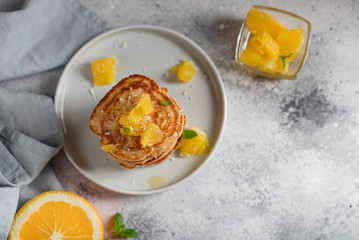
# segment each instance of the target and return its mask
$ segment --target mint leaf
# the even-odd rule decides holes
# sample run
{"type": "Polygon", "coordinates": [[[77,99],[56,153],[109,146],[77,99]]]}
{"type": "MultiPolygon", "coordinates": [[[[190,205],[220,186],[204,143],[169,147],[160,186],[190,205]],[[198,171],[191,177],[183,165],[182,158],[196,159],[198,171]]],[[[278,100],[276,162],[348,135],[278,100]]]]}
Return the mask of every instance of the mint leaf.
{"type": "Polygon", "coordinates": [[[129,128],[125,127],[123,127],[123,131],[126,135],[130,134],[131,130],[129,128]]]}
{"type": "Polygon", "coordinates": [[[125,229],[124,221],[123,217],[120,213],[116,213],[115,215],[114,222],[114,231],[106,240],[112,239],[112,238],[116,237],[125,238],[130,237],[134,237],[138,236],[138,233],[133,229],[125,229]]]}
{"type": "Polygon", "coordinates": [[[287,56],[280,56],[281,59],[283,64],[283,70],[285,70],[286,61],[285,63],[286,59],[287,58],[293,55],[293,54],[294,53],[290,54],[287,56]]]}
{"type": "Polygon", "coordinates": [[[163,100],[159,101],[160,104],[164,106],[168,106],[172,104],[172,101],[168,100],[163,100]]]}
{"type": "Polygon", "coordinates": [[[125,227],[126,226],[122,223],[124,222],[123,217],[120,213],[116,213],[114,221],[114,231],[116,234],[120,234],[120,233],[125,227]]]}
{"type": "Polygon", "coordinates": [[[180,136],[184,139],[191,139],[197,136],[198,135],[195,131],[191,130],[183,130],[182,136],[180,136]]]}
{"type": "Polygon", "coordinates": [[[124,237],[134,237],[138,236],[138,233],[133,229],[125,229],[121,231],[119,235],[120,235],[124,237]]]}

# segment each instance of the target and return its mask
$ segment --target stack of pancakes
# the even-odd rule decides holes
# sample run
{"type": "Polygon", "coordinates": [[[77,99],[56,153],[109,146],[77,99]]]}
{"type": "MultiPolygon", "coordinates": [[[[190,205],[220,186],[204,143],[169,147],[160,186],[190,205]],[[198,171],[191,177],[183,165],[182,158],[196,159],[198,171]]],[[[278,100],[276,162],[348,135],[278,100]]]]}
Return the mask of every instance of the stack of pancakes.
{"type": "Polygon", "coordinates": [[[181,135],[186,123],[186,117],[176,101],[170,96],[166,88],[160,88],[158,84],[153,80],[147,77],[140,75],[132,75],[123,79],[110,90],[97,105],[94,110],[90,119],[90,127],[93,132],[98,135],[102,146],[108,145],[113,146],[110,151],[105,152],[112,158],[117,161],[120,166],[131,169],[141,166],[147,166],[157,164],[164,161],[178,148],[181,135]],[[150,147],[143,147],[140,142],[141,136],[132,136],[124,134],[121,130],[122,127],[118,120],[125,114],[129,112],[140,101],[142,94],[149,94],[151,98],[151,102],[153,110],[146,118],[159,127],[163,134],[162,140],[150,147]],[[173,103],[168,106],[161,105],[158,101],[170,101],[173,103]]]}

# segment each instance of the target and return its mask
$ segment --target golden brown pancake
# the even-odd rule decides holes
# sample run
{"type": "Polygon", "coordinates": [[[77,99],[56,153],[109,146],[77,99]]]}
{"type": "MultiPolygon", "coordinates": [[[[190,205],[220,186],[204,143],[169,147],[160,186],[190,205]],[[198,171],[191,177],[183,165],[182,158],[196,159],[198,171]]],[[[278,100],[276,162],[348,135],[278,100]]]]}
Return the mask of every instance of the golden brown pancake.
{"type": "Polygon", "coordinates": [[[132,75],[123,79],[112,88],[102,99],[95,108],[90,119],[90,127],[93,132],[99,136],[101,146],[102,145],[114,144],[116,148],[106,153],[110,156],[122,166],[126,168],[135,168],[138,166],[145,166],[157,164],[166,160],[177,147],[184,127],[186,122],[186,117],[176,101],[170,97],[166,88],[160,88],[155,81],[147,77],[140,75],[132,75]],[[142,147],[140,142],[141,136],[132,136],[124,134],[120,131],[123,126],[119,123],[119,119],[125,114],[131,111],[136,105],[143,94],[149,94],[153,108],[152,112],[144,117],[149,122],[155,123],[163,133],[164,136],[161,141],[151,147],[142,147]],[[162,100],[172,101],[173,105],[165,106],[158,103],[162,100]]]}

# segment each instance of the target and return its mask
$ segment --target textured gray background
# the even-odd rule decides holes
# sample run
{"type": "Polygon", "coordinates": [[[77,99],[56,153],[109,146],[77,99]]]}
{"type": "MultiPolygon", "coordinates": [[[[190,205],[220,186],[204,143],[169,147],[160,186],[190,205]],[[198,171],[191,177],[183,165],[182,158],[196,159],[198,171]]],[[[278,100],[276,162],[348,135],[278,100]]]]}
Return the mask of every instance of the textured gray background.
{"type": "MultiPolygon", "coordinates": [[[[127,196],[105,190],[81,176],[73,167],[62,152],[52,161],[52,166],[64,187],[87,198],[98,210],[104,222],[105,229],[110,229],[109,220],[117,210],[122,213],[128,226],[138,230],[140,239],[355,239],[359,239],[359,108],[359,1],[320,0],[316,1],[247,1],[241,0],[203,1],[155,1],[81,0],[79,1],[115,28],[141,24],[162,26],[178,31],[196,42],[214,61],[223,79],[228,105],[228,117],[224,136],[216,153],[204,170],[183,185],[164,193],[148,196],[127,196]],[[242,22],[249,8],[255,4],[267,5],[291,11],[308,19],[313,28],[308,58],[297,80],[268,81],[250,74],[235,65],[234,54],[236,39],[242,22]]],[[[35,75],[25,82],[20,80],[10,81],[0,84],[12,88],[23,89],[53,95],[62,67],[43,74],[35,75]],[[54,91],[41,92],[44,85],[49,86],[54,91]]]]}

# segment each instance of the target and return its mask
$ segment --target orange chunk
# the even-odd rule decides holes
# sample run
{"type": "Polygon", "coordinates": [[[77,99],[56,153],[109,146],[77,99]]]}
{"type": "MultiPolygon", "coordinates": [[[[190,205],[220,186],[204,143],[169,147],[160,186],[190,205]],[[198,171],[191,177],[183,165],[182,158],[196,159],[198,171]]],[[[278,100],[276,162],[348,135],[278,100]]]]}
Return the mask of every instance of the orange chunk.
{"type": "Polygon", "coordinates": [[[100,59],[93,61],[92,61],[91,65],[93,77],[93,85],[96,86],[106,85],[111,83],[114,82],[116,73],[116,63],[117,61],[115,56],[111,56],[111,57],[100,59]]]}
{"type": "Polygon", "coordinates": [[[290,64],[299,53],[301,50],[301,46],[304,41],[304,31],[301,27],[291,30],[288,29],[269,14],[260,11],[253,7],[249,12],[246,22],[253,36],[250,39],[246,49],[242,52],[240,57],[243,62],[251,66],[256,67],[264,71],[272,73],[279,72],[288,72],[290,64]]]}
{"type": "Polygon", "coordinates": [[[248,44],[247,48],[242,52],[240,57],[242,61],[251,66],[256,67],[263,65],[265,62],[265,58],[264,60],[263,56],[257,49],[254,45],[255,44],[248,44]]]}
{"type": "Polygon", "coordinates": [[[204,153],[208,153],[209,149],[209,142],[207,137],[205,133],[198,128],[194,126],[193,126],[188,129],[194,131],[198,134],[194,138],[188,139],[181,138],[179,148],[182,156],[188,156],[196,154],[201,155],[204,153]]]}
{"type": "Polygon", "coordinates": [[[15,217],[9,235],[9,240],[29,240],[33,239],[40,240],[46,240],[50,239],[55,240],[68,239],[99,240],[103,240],[103,228],[101,220],[95,208],[85,199],[73,193],[65,191],[48,191],[50,192],[45,192],[28,201],[18,212],[15,217]]]}
{"type": "Polygon", "coordinates": [[[303,40],[304,30],[299,27],[296,29],[285,31],[281,31],[278,36],[277,40],[278,44],[280,47],[280,55],[282,56],[286,56],[296,52],[300,52],[300,48],[303,43],[304,39],[303,40]]]}
{"type": "Polygon", "coordinates": [[[130,118],[130,113],[126,113],[119,119],[119,123],[124,127],[122,128],[121,129],[121,133],[126,135],[135,136],[139,136],[145,129],[148,119],[146,118],[142,118],[138,121],[131,121],[130,118]],[[130,130],[129,133],[125,133],[123,129],[125,128],[127,128],[130,130]]]}
{"type": "Polygon", "coordinates": [[[196,70],[194,66],[193,65],[192,61],[188,61],[185,59],[182,63],[171,68],[172,71],[177,74],[177,77],[184,82],[189,82],[196,74],[196,70]]]}
{"type": "Polygon", "coordinates": [[[112,144],[106,144],[108,145],[103,145],[101,148],[102,150],[106,152],[110,152],[116,150],[117,149],[116,145],[112,144]]]}
{"type": "Polygon", "coordinates": [[[122,134],[124,134],[132,136],[138,136],[144,131],[149,120],[145,116],[149,114],[153,111],[153,106],[151,100],[151,98],[149,94],[143,94],[140,99],[136,106],[131,109],[131,111],[125,114],[119,119],[119,123],[125,128],[127,128],[130,130],[129,133],[125,133],[121,127],[121,130],[122,134]]]}
{"type": "Polygon", "coordinates": [[[156,144],[160,142],[163,139],[164,135],[163,133],[157,125],[153,123],[151,123],[147,125],[146,128],[141,137],[140,142],[143,147],[151,147],[156,144]]]}
{"type": "Polygon", "coordinates": [[[142,116],[147,115],[153,111],[153,108],[150,95],[148,94],[143,94],[140,100],[134,108],[130,111],[130,116],[129,114],[130,121],[132,121],[137,122],[141,120],[142,116]]]}
{"type": "Polygon", "coordinates": [[[276,39],[280,32],[288,29],[269,14],[260,11],[255,8],[251,8],[249,12],[247,17],[246,22],[250,31],[253,35],[261,35],[265,33],[268,33],[272,38],[276,39]]]}

